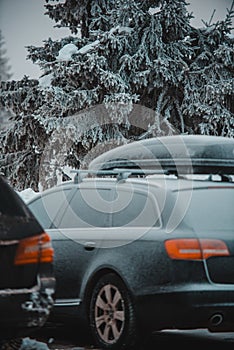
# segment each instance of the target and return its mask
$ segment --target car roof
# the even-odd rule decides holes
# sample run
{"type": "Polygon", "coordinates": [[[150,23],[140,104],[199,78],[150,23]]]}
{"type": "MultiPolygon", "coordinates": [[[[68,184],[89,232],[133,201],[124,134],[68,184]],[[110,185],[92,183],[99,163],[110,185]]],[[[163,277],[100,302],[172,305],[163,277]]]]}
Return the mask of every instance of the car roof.
{"type": "Polygon", "coordinates": [[[227,182],[221,181],[220,177],[217,175],[213,176],[213,180],[211,177],[207,177],[207,175],[202,175],[198,176],[196,175],[193,177],[185,176],[184,178],[180,177],[180,178],[167,177],[166,179],[162,177],[156,176],[152,176],[148,178],[148,182],[149,181],[162,188],[163,187],[167,187],[168,189],[173,191],[189,189],[204,188],[218,187],[221,188],[221,187],[226,188],[226,187],[230,188],[234,188],[234,182],[227,182]]]}
{"type": "Polygon", "coordinates": [[[135,188],[141,188],[143,189],[147,186],[151,186],[155,188],[158,188],[173,192],[173,191],[177,191],[189,189],[194,189],[198,188],[202,189],[214,187],[225,188],[234,188],[234,182],[226,182],[220,181],[219,175],[214,175],[213,177],[205,175],[198,175],[181,177],[179,178],[174,175],[151,175],[144,177],[130,177],[124,180],[119,181],[115,178],[105,177],[86,177],[81,180],[83,181],[79,183],[75,183],[71,180],[63,182],[53,187],[42,192],[36,194],[26,202],[29,203],[39,197],[43,194],[47,194],[61,189],[78,188],[87,188],[87,186],[91,188],[102,187],[106,188],[107,187],[113,188],[117,184],[122,184],[124,188],[135,186],[135,188]]]}

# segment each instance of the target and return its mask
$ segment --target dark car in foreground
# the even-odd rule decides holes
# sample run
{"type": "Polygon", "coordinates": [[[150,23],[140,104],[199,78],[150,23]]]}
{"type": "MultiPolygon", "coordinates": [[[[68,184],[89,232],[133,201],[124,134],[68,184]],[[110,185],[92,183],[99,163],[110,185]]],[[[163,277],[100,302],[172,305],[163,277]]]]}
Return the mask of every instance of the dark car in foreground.
{"type": "Polygon", "coordinates": [[[6,342],[12,339],[29,335],[34,331],[40,328],[45,323],[48,318],[54,302],[55,282],[53,267],[53,251],[50,238],[13,188],[7,182],[1,175],[0,177],[0,280],[0,343],[6,342]]]}
{"type": "Polygon", "coordinates": [[[68,316],[82,320],[90,330],[94,345],[104,349],[129,349],[143,338],[143,334],[148,334],[154,330],[173,329],[189,329],[206,328],[213,332],[234,330],[234,161],[234,140],[225,138],[194,136],[168,137],[141,141],[115,149],[93,161],[87,173],[96,177],[84,177],[87,171],[79,171],[72,182],[68,182],[40,193],[27,204],[50,235],[55,252],[55,271],[57,283],[55,306],[51,315],[64,318],[68,316]]]}

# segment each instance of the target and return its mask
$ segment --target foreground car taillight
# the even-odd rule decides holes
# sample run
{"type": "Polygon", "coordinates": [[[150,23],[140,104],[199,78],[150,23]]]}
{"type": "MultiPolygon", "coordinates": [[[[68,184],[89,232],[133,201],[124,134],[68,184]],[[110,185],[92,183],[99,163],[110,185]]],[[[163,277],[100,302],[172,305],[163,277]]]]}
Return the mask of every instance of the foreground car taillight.
{"type": "Polygon", "coordinates": [[[165,246],[168,256],[173,259],[194,260],[201,260],[206,259],[213,256],[226,256],[230,255],[229,251],[226,245],[223,241],[215,239],[188,239],[182,238],[184,239],[174,239],[165,241],[165,246]]]}
{"type": "Polygon", "coordinates": [[[24,239],[19,242],[16,253],[14,264],[16,265],[20,265],[38,263],[48,263],[53,262],[54,251],[51,244],[51,239],[47,233],[42,233],[42,234],[24,239]]]}

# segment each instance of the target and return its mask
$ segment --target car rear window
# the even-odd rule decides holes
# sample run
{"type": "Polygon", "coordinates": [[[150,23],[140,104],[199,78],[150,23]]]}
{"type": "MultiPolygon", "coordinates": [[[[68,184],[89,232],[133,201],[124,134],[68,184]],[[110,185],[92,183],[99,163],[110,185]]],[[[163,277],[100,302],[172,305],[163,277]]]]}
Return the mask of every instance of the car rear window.
{"type": "Polygon", "coordinates": [[[197,189],[193,191],[192,196],[191,202],[185,215],[185,219],[195,230],[200,232],[206,230],[234,230],[234,187],[220,188],[211,187],[206,189],[197,189]]]}
{"type": "Polygon", "coordinates": [[[160,226],[160,215],[157,204],[155,198],[150,195],[150,193],[142,193],[134,191],[127,190],[121,189],[123,190],[118,189],[118,190],[114,192],[114,199],[112,205],[112,227],[121,227],[125,226],[129,227],[160,226]]]}

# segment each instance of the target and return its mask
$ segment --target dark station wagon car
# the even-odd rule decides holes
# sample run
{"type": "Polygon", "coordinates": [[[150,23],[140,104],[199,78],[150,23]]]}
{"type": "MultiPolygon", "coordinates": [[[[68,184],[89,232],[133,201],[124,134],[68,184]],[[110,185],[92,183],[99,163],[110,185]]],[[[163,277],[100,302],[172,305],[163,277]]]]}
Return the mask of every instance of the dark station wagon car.
{"type": "Polygon", "coordinates": [[[173,329],[190,329],[205,328],[211,331],[227,331],[234,330],[234,161],[234,140],[220,137],[184,136],[179,135],[139,141],[115,149],[102,155],[93,161],[87,171],[78,171],[73,182],[68,182],[40,193],[27,204],[50,235],[55,252],[55,271],[57,283],[55,306],[52,315],[61,317],[70,316],[80,318],[91,331],[94,344],[103,349],[129,349],[147,334],[154,330],[173,329]]]}
{"type": "Polygon", "coordinates": [[[48,318],[54,302],[55,282],[53,267],[53,251],[50,238],[16,192],[7,182],[4,178],[0,176],[0,284],[0,343],[3,344],[19,337],[30,335],[34,331],[39,329],[45,323],[48,318]]]}

